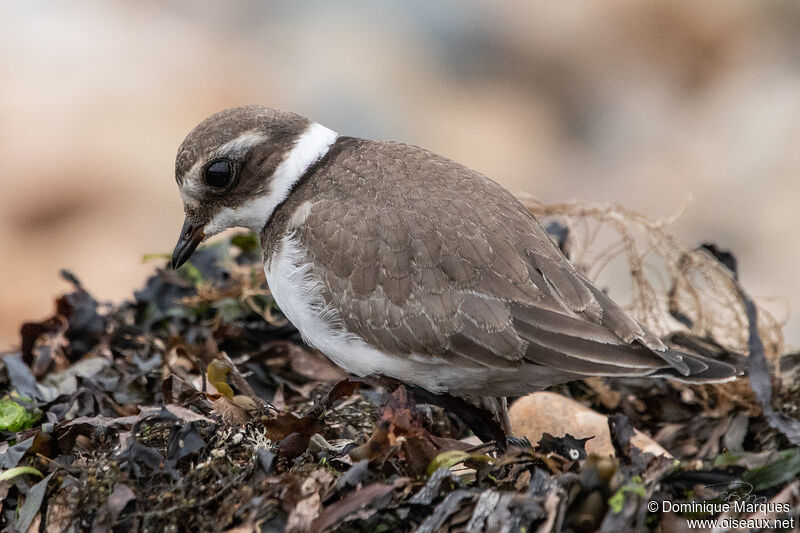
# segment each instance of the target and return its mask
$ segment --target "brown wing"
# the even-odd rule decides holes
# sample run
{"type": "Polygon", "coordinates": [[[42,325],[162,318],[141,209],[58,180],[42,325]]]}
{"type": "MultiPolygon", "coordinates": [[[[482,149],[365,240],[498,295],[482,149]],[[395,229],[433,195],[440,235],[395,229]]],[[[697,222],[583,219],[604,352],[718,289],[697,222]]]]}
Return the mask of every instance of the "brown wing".
{"type": "Polygon", "coordinates": [[[347,328],[381,351],[398,355],[436,356],[470,366],[506,367],[533,363],[576,374],[641,375],[672,367],[683,375],[706,369],[705,363],[687,363],[681,354],[667,350],[660,340],[644,329],[574,269],[527,210],[509,192],[482,175],[425,150],[401,144],[346,139],[340,140],[332,160],[305,187],[312,189],[302,196],[314,199],[309,215],[296,231],[315,264],[315,274],[325,280],[327,302],[338,312],[347,328]]]}

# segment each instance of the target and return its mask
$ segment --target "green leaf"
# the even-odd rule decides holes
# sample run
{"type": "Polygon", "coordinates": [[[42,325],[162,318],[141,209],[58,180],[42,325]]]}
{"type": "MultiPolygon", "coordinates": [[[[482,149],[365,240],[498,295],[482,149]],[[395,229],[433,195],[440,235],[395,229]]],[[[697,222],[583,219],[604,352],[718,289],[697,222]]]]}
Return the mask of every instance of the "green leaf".
{"type": "Polygon", "coordinates": [[[473,460],[487,463],[491,461],[491,458],[482,454],[469,453],[457,450],[449,450],[439,454],[432,460],[427,469],[428,476],[432,475],[437,470],[440,468],[450,468],[459,463],[469,460],[473,460]]]}
{"type": "Polygon", "coordinates": [[[244,253],[254,253],[258,251],[260,247],[259,237],[254,233],[240,233],[233,236],[230,241],[232,245],[236,246],[244,253]]]}
{"type": "MultiPolygon", "coordinates": [[[[189,260],[177,270],[177,273],[195,285],[197,285],[205,280],[202,274],[189,260]]],[[[142,256],[142,261],[143,263],[159,260],[164,260],[171,261],[171,254],[161,253],[147,253],[142,256]]]]}
{"type": "Polygon", "coordinates": [[[228,363],[219,359],[214,359],[207,367],[207,374],[208,380],[218,391],[229,399],[233,400],[234,394],[226,379],[227,374],[232,370],[228,363]]]}
{"type": "Polygon", "coordinates": [[[722,468],[733,465],[737,465],[741,460],[746,458],[750,454],[742,452],[738,453],[727,452],[719,455],[715,458],[712,464],[713,468],[722,468]]]}
{"type": "Polygon", "coordinates": [[[14,432],[18,432],[31,427],[38,419],[40,415],[37,413],[27,411],[24,407],[13,401],[9,400],[4,400],[0,402],[0,430],[4,430],[14,432]]]}
{"type": "Polygon", "coordinates": [[[615,513],[621,512],[625,502],[625,493],[632,493],[640,497],[646,497],[646,491],[642,483],[642,479],[638,476],[633,476],[630,481],[619,489],[608,501],[611,510],[615,513]]]}
{"type": "Polygon", "coordinates": [[[198,268],[193,265],[190,260],[189,260],[177,270],[177,273],[185,279],[195,285],[198,285],[204,281],[205,279],[203,275],[198,268]]]}
{"type": "Polygon", "coordinates": [[[623,490],[619,490],[610,498],[608,502],[612,512],[616,514],[621,512],[625,500],[625,496],[623,490]]]}
{"type": "Polygon", "coordinates": [[[24,474],[36,475],[40,477],[44,477],[42,473],[34,467],[28,466],[18,466],[0,473],[0,481],[7,481],[24,474]]]}
{"type": "Polygon", "coordinates": [[[800,449],[789,449],[779,452],[779,459],[772,463],[746,472],[742,476],[742,480],[753,485],[753,492],[759,492],[796,478],[800,473],[800,449]]]}
{"type": "Polygon", "coordinates": [[[166,253],[147,253],[142,256],[142,262],[145,263],[157,260],[171,260],[171,255],[166,253]]]}

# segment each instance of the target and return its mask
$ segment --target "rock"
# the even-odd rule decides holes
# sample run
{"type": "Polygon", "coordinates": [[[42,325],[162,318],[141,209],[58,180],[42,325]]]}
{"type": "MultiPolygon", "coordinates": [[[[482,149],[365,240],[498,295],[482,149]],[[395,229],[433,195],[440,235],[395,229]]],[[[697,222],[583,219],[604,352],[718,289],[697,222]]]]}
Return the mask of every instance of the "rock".
{"type": "MultiPolygon", "coordinates": [[[[511,405],[509,412],[514,436],[521,437],[525,436],[535,445],[545,432],[559,437],[568,433],[577,438],[584,438],[594,435],[594,438],[586,442],[586,453],[604,456],[615,455],[611,442],[607,417],[573,400],[555,393],[542,391],[520,398],[511,405]]],[[[671,456],[667,451],[651,438],[636,430],[632,440],[633,445],[639,449],[657,456],[662,455],[671,456]]]]}

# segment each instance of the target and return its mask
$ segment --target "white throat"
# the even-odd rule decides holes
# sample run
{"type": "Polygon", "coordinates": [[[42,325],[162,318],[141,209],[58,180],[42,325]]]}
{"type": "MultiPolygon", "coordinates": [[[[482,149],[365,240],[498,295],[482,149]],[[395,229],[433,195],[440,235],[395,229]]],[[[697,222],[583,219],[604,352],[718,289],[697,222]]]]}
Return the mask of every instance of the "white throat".
{"type": "Polygon", "coordinates": [[[274,211],[288,196],[293,187],[309,168],[325,155],[338,136],[335,132],[318,123],[312,123],[298,137],[294,145],[285,158],[276,168],[271,178],[269,190],[264,194],[254,198],[235,208],[226,207],[219,211],[204,229],[205,235],[210,236],[232,227],[243,227],[259,233],[264,227],[274,211]]]}

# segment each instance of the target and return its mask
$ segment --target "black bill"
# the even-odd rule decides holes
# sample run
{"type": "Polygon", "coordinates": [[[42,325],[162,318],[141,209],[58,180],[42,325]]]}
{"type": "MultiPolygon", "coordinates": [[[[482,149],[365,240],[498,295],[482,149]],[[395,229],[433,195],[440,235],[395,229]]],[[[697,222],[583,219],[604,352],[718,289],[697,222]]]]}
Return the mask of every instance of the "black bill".
{"type": "Polygon", "coordinates": [[[176,245],[172,255],[172,265],[173,269],[177,269],[186,262],[205,237],[203,230],[203,226],[194,224],[187,218],[183,225],[178,243],[176,245]]]}

